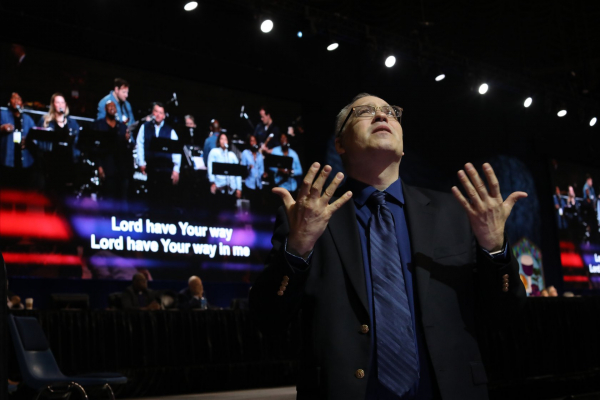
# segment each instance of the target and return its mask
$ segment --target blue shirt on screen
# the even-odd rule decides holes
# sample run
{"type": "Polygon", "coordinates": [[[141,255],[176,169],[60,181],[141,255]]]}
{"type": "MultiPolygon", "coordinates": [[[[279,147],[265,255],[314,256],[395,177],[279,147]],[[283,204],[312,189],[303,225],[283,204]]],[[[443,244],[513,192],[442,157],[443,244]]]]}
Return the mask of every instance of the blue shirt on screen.
{"type": "Polygon", "coordinates": [[[105,107],[107,102],[110,100],[116,105],[117,111],[117,120],[126,124],[126,125],[130,125],[134,120],[131,104],[127,101],[123,102],[118,101],[112,90],[108,95],[101,99],[98,105],[97,115],[96,119],[101,119],[106,117],[106,111],[105,107]]]}
{"type": "MultiPolygon", "coordinates": [[[[297,154],[294,150],[290,148],[288,152],[287,156],[292,158],[293,160],[292,164],[293,176],[279,173],[277,168],[270,168],[274,173],[274,182],[276,186],[284,188],[291,192],[296,191],[298,186],[297,177],[302,175],[302,167],[299,158],[297,154]]],[[[276,146],[278,147],[274,147],[271,154],[273,155],[284,156],[281,146],[276,146]]]]}
{"type": "MultiPolygon", "coordinates": [[[[3,132],[0,135],[0,161],[3,166],[14,167],[15,165],[15,147],[13,137],[13,133],[7,134],[3,132]]],[[[22,120],[22,138],[26,137],[30,129],[36,125],[33,120],[29,115],[21,114],[22,120]]],[[[10,110],[0,110],[0,125],[9,124],[15,126],[14,115],[10,110]]],[[[29,168],[33,163],[33,158],[30,152],[26,149],[21,149],[21,162],[23,168],[29,168]]]]}
{"type": "Polygon", "coordinates": [[[253,190],[258,189],[262,189],[262,176],[264,172],[264,162],[262,154],[259,152],[256,153],[256,159],[254,159],[254,156],[251,150],[247,149],[242,152],[241,161],[241,165],[244,165],[248,167],[248,175],[245,179],[245,183],[246,187],[253,190]]]}

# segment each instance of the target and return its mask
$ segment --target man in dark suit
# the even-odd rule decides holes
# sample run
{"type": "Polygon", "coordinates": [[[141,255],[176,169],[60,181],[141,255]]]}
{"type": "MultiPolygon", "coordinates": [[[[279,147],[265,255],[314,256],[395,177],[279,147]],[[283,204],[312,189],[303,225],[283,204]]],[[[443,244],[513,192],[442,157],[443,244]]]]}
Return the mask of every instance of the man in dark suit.
{"type": "Polygon", "coordinates": [[[201,309],[207,309],[208,305],[207,301],[205,297],[202,280],[197,276],[191,276],[188,281],[188,287],[184,289],[179,292],[179,300],[178,304],[180,310],[201,309]]]}
{"type": "Polygon", "coordinates": [[[155,292],[148,288],[147,280],[145,275],[141,273],[137,273],[133,276],[132,285],[128,287],[122,292],[121,299],[122,308],[125,310],[159,310],[161,307],[157,300],[155,292]]]}
{"type": "Polygon", "coordinates": [[[336,146],[349,176],[344,192],[335,192],[344,175],[339,172],[324,192],[323,187],[332,167],[312,164],[295,201],[283,187],[272,190],[283,199],[284,205],[279,211],[273,238],[273,249],[262,272],[250,291],[250,308],[262,328],[286,325],[302,309],[302,352],[297,388],[299,399],[487,399],[486,377],[475,337],[475,313],[479,309],[492,320],[504,321],[525,296],[517,262],[508,249],[503,227],[514,204],[527,193],[515,192],[505,200],[501,198],[498,182],[489,163],[483,166],[490,191],[471,164],[457,173],[470,201],[454,186],[452,195],[404,185],[399,178],[399,167],[403,152],[401,109],[371,95],[361,93],[339,113],[336,126],[336,146]]]}

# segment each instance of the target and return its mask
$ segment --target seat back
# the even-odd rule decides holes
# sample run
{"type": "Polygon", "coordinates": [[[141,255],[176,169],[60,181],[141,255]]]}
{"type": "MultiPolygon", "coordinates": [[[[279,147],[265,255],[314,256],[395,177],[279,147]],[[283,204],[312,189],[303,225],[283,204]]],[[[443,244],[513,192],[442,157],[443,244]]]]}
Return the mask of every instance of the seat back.
{"type": "Polygon", "coordinates": [[[44,333],[36,318],[31,317],[27,317],[8,315],[8,323],[21,373],[24,381],[26,385],[34,389],[40,389],[53,382],[58,382],[67,380],[60,370],[50,349],[44,333]]]}
{"type": "Polygon", "coordinates": [[[122,293],[120,292],[113,292],[108,295],[108,304],[110,309],[122,310],[122,293]]]}

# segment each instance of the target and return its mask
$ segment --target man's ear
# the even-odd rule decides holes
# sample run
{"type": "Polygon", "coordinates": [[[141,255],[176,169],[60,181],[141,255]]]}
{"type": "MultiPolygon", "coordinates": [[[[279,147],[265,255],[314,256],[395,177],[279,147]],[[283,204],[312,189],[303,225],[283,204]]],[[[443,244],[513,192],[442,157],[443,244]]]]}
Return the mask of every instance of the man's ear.
{"type": "Polygon", "coordinates": [[[335,138],[335,147],[338,154],[340,155],[345,153],[345,149],[344,149],[342,144],[342,140],[341,136],[339,136],[335,138]]]}

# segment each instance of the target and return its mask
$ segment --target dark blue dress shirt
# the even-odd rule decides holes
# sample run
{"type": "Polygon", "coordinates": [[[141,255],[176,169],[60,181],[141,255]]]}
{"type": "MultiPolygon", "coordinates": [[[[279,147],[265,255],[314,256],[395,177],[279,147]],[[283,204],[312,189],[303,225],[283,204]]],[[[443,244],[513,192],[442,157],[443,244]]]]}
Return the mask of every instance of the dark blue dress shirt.
{"type": "MultiPolygon", "coordinates": [[[[404,275],[407,295],[411,311],[413,328],[420,362],[420,377],[411,390],[401,400],[416,399],[423,400],[432,398],[432,383],[429,371],[424,336],[415,311],[414,278],[413,273],[411,248],[404,208],[405,204],[401,181],[399,178],[384,191],[389,194],[386,199],[387,205],[393,215],[398,243],[398,249],[402,262],[401,268],[404,275]]],[[[366,204],[372,193],[377,189],[361,182],[348,178],[345,189],[352,191],[356,213],[363,257],[363,263],[365,270],[365,278],[371,326],[374,326],[373,317],[373,296],[370,260],[367,240],[372,212],[366,204]]],[[[371,373],[367,391],[367,399],[372,400],[379,399],[377,392],[377,375],[371,373]]],[[[371,335],[372,352],[370,365],[371,370],[375,370],[377,365],[374,335],[371,335]]]]}

